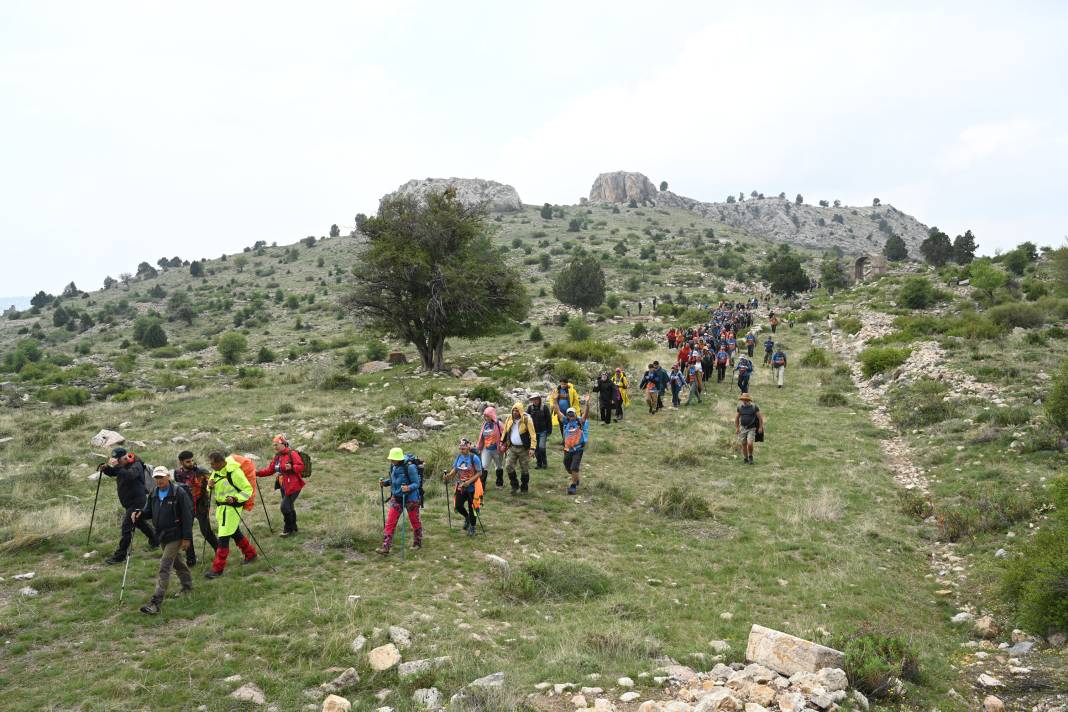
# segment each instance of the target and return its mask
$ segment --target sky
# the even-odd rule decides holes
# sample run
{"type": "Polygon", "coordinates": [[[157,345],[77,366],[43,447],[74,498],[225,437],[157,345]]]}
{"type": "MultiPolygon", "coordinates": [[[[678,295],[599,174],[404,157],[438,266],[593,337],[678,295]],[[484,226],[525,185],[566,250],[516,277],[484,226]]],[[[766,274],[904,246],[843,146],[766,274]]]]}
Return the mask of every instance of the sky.
{"type": "Polygon", "coordinates": [[[1068,233],[1068,3],[1054,2],[603,2],[239,2],[78,2],[5,0],[0,7],[0,240],[7,268],[0,293],[56,292],[73,279],[82,290],[164,256],[193,259],[237,252],[258,240],[283,244],[327,232],[332,222],[350,230],[357,212],[374,213],[381,197],[412,177],[483,177],[514,185],[525,203],[576,203],[602,171],[637,170],[684,196],[710,201],[753,190],[868,205],[875,196],[952,235],[972,229],[985,255],[1025,241],[1060,246],[1068,233]]]}

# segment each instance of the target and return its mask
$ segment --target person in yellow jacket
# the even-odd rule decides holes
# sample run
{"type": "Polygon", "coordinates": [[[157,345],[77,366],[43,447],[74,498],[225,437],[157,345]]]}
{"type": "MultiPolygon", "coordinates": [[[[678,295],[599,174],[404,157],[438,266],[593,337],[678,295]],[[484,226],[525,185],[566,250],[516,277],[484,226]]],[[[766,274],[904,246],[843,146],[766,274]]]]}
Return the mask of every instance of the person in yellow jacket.
{"type": "Polygon", "coordinates": [[[515,402],[502,427],[502,447],[504,451],[504,461],[513,496],[520,491],[524,493],[528,492],[529,482],[529,466],[530,454],[536,443],[537,436],[531,416],[524,411],[521,403],[515,402]],[[516,468],[517,463],[522,473],[521,484],[517,477],[516,468]]]}
{"type": "Polygon", "coordinates": [[[579,396],[576,389],[569,382],[568,378],[561,378],[559,384],[552,393],[550,400],[550,404],[554,418],[560,426],[561,437],[564,438],[564,425],[566,421],[566,413],[569,408],[577,407],[579,403],[579,396]]]}
{"type": "Polygon", "coordinates": [[[629,379],[620,367],[617,367],[612,376],[612,381],[618,388],[622,399],[616,402],[615,417],[616,422],[622,421],[624,409],[629,408],[630,402],[628,391],[629,383],[629,379]]]}
{"type": "Polygon", "coordinates": [[[206,574],[206,578],[213,579],[222,575],[228,558],[230,538],[234,539],[244,556],[244,563],[251,563],[257,556],[256,550],[240,530],[240,510],[253,494],[253,488],[237,461],[217,451],[210,454],[211,471],[208,481],[208,487],[216,504],[216,510],[218,545],[211,568],[206,574]]]}

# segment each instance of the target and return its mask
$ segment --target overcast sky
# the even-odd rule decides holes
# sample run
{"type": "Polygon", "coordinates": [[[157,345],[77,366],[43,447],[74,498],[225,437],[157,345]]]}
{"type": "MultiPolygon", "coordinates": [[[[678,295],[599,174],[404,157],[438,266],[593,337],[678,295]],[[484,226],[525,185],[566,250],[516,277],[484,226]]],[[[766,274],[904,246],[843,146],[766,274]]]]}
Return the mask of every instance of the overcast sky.
{"type": "Polygon", "coordinates": [[[971,228],[985,253],[1020,243],[1061,244],[1068,230],[1068,2],[867,3],[616,2],[516,3],[486,2],[52,2],[4,0],[0,7],[0,236],[7,268],[0,292],[10,295],[59,290],[72,279],[85,290],[159,256],[216,257],[262,239],[284,243],[352,225],[356,212],[374,213],[379,198],[410,178],[437,176],[483,177],[513,184],[525,203],[577,203],[600,171],[639,170],[681,194],[708,201],[751,190],[868,205],[874,195],[953,235],[971,228]]]}

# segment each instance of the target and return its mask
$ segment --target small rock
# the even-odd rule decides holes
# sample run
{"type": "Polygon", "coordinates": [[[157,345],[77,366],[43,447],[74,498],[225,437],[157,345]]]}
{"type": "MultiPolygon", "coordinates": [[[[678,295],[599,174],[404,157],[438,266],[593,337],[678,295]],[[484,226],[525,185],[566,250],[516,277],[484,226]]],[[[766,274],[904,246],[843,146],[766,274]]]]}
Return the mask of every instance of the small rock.
{"type": "Polygon", "coordinates": [[[626,677],[620,677],[617,681],[617,686],[625,688],[630,688],[634,687],[634,682],[632,678],[626,677]]]}
{"type": "Polygon", "coordinates": [[[354,453],[360,449],[360,444],[358,440],[354,439],[342,443],[337,446],[337,450],[345,452],[354,453]]]}
{"type": "Polygon", "coordinates": [[[266,699],[263,691],[254,684],[250,682],[242,686],[230,694],[230,697],[237,700],[250,702],[257,705],[262,705],[266,704],[266,699]]]}
{"type": "Polygon", "coordinates": [[[496,687],[503,687],[505,680],[505,673],[501,672],[496,672],[475,680],[468,684],[469,687],[479,687],[483,688],[496,687]]]}
{"type": "Polygon", "coordinates": [[[634,691],[630,691],[622,694],[619,698],[621,702],[628,703],[636,700],[641,697],[640,693],[634,691]]]}
{"type": "Polygon", "coordinates": [[[15,580],[32,580],[35,576],[35,572],[26,572],[28,573],[18,574],[11,577],[15,580]]]}
{"type": "Polygon", "coordinates": [[[30,586],[26,586],[19,589],[19,594],[23,596],[30,597],[34,597],[38,595],[38,591],[30,586]]]}
{"type": "Polygon", "coordinates": [[[487,562],[493,567],[506,572],[509,570],[510,566],[509,562],[505,559],[499,556],[492,554],[487,554],[485,557],[487,562]]]}
{"type": "Polygon", "coordinates": [[[805,697],[798,693],[785,692],[779,695],[778,700],[778,704],[781,712],[800,712],[805,708],[806,702],[805,697]]]}
{"type": "Polygon", "coordinates": [[[428,710],[434,710],[441,706],[442,698],[440,691],[436,687],[417,689],[412,696],[412,700],[417,704],[428,710]]]}
{"type": "Polygon", "coordinates": [[[90,444],[96,448],[110,448],[125,442],[125,438],[119,433],[111,430],[103,429],[90,439],[90,444]]]}
{"type": "Polygon", "coordinates": [[[583,694],[579,693],[574,695],[570,699],[570,703],[577,708],[582,709],[586,708],[588,704],[587,698],[583,694]]]}
{"type": "Polygon", "coordinates": [[[978,675],[978,683],[983,687],[995,688],[996,687],[1002,687],[1003,683],[995,677],[985,673],[978,675]]]}
{"type": "Polygon", "coordinates": [[[1021,641],[1008,648],[1007,651],[1010,655],[1017,656],[1029,654],[1033,649],[1035,644],[1033,641],[1021,641]]]}
{"type": "Polygon", "coordinates": [[[242,681],[242,677],[239,673],[228,677],[224,678],[224,682],[230,683],[234,683],[242,681]]]}
{"type": "Polygon", "coordinates": [[[729,621],[733,619],[733,614],[729,612],[723,612],[719,615],[722,620],[729,621]]]}
{"type": "Polygon", "coordinates": [[[1001,630],[991,615],[984,615],[975,622],[973,629],[976,635],[984,639],[995,639],[1001,630]]]}
{"type": "Polygon", "coordinates": [[[958,613],[951,617],[951,622],[957,624],[969,622],[974,619],[974,615],[971,612],[963,611],[958,613]]]}
{"type": "Polygon", "coordinates": [[[351,702],[345,698],[330,693],[323,702],[322,712],[350,712],[351,708],[351,702]]]}
{"type": "Polygon", "coordinates": [[[852,695],[853,700],[864,710],[868,710],[870,708],[870,704],[867,698],[863,693],[858,690],[853,690],[852,695]]]}
{"type": "Polygon", "coordinates": [[[423,427],[430,430],[440,430],[445,427],[445,423],[431,416],[427,416],[422,422],[423,427]]]}
{"type": "Polygon", "coordinates": [[[359,676],[355,669],[350,667],[344,671],[337,677],[333,681],[320,685],[321,690],[328,693],[335,693],[343,691],[356,685],[359,681],[359,676]]]}
{"type": "Polygon", "coordinates": [[[353,653],[357,653],[361,652],[366,645],[367,641],[366,637],[362,635],[358,635],[351,643],[351,648],[353,653]]]}
{"type": "Polygon", "coordinates": [[[984,712],[1003,712],[1005,708],[1003,701],[996,696],[990,695],[983,700],[983,708],[984,712]]]}
{"type": "Polygon", "coordinates": [[[723,640],[713,640],[708,643],[715,653],[724,653],[730,649],[729,643],[723,640]]]}
{"type": "Polygon", "coordinates": [[[382,671],[390,669],[399,664],[401,660],[401,656],[399,651],[393,642],[385,645],[375,648],[368,653],[368,660],[371,668],[376,671],[382,671]]]}
{"type": "Polygon", "coordinates": [[[462,380],[476,380],[478,377],[477,373],[473,369],[469,369],[462,374],[462,380]]]}
{"type": "Polygon", "coordinates": [[[360,374],[374,374],[391,368],[390,363],[383,361],[368,361],[360,366],[358,370],[360,374]]]}

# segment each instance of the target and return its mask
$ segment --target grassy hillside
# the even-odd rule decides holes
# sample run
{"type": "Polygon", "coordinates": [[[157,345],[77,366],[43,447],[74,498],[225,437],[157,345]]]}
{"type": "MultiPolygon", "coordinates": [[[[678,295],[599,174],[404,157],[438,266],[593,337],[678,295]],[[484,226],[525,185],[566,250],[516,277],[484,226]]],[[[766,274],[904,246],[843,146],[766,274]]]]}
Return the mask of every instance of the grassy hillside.
{"type": "MultiPolygon", "coordinates": [[[[919,657],[921,676],[906,682],[905,704],[912,708],[972,709],[971,629],[949,623],[960,605],[994,611],[1009,630],[1013,616],[997,589],[1004,561],[991,553],[1049,515],[1047,486],[1061,457],[1036,404],[1068,345],[1051,326],[1062,321],[1058,299],[1035,302],[1044,316],[1020,335],[973,336],[974,324],[997,314],[981,303],[966,328],[952,321],[976,306],[970,290],[947,286],[953,275],[935,276],[941,302],[918,312],[895,306],[902,274],[830,298],[818,293],[780,333],[792,361],[785,390],[773,389],[769,373],[758,371],[751,391],[768,418],[768,439],[747,468],[732,449],[734,393],[727,384],[712,387],[703,404],[650,416],[633,406],[622,425],[593,424],[580,495],[568,498],[556,436],[547,471],[534,471],[530,495],[516,498],[491,486],[483,512],[487,533],[472,540],[449,526],[440,482],[428,488],[425,549],[383,560],[371,553],[382,537],[377,480],[399,423],[417,426],[431,413],[447,425],[405,448],[441,463],[460,436],[474,436],[483,399],[508,407],[512,388],[544,389],[543,375],[578,369],[590,376],[601,364],[549,356],[528,334],[535,325],[548,345],[569,342],[550,289],[553,271],[579,250],[601,255],[617,305],[590,317],[605,365],[623,365],[636,379],[649,359],[671,360],[660,336],[669,326],[701,319],[693,305],[747,296],[768,244],[684,211],[570,206],[547,221],[535,209],[491,218],[500,257],[524,270],[534,304],[529,320],[509,335],[449,342],[447,362],[478,373],[479,381],[418,373],[412,364],[363,375],[357,366],[382,350],[415,351],[352,323],[338,307],[360,241],[346,236],[205,261],[201,279],[184,267],[61,303],[77,315],[74,328],[55,326],[56,305],[0,322],[8,373],[0,421],[0,520],[1,682],[11,709],[251,709],[229,697],[234,673],[260,686],[281,711],[320,701],[304,692],[355,666],[361,681],[343,693],[357,709],[413,709],[411,691],[434,684],[448,696],[478,676],[503,669],[512,688],[525,695],[539,682],[583,682],[588,674],[632,676],[645,696],[656,696],[650,677],[665,655],[705,670],[717,661],[709,640],[728,640],[727,661],[741,660],[749,625],[757,623],[839,646],[865,632],[902,635],[919,657]],[[84,542],[95,486],[87,477],[99,460],[87,441],[102,426],[121,430],[147,462],[171,464],[177,451],[188,446],[202,458],[215,447],[267,456],[271,435],[284,430],[315,457],[315,473],[298,503],[302,533],[286,540],[270,535],[260,507],[248,519],[275,568],[229,566],[225,577],[209,583],[198,570],[193,598],[165,603],[163,616],[147,618],[136,609],[151,594],[158,557],[136,538],[125,601],[117,604],[122,569],[102,564],[118,536],[114,487],[104,483],[91,547],[84,542]],[[970,397],[948,403],[911,379],[887,390],[891,424],[872,425],[880,403],[869,400],[870,381],[850,378],[856,346],[849,330],[901,318],[882,341],[897,348],[936,338],[944,364],[1005,390],[1003,409],[970,397]],[[380,644],[389,625],[403,625],[415,635],[405,660],[450,655],[452,663],[411,680],[373,671],[350,643],[361,634],[380,644]],[[929,496],[903,494],[885,448],[900,428],[930,479],[929,496]],[[157,313],[169,344],[149,350],[133,340],[136,318],[157,313]],[[226,364],[215,345],[221,333],[237,330],[248,344],[235,364],[226,364]],[[496,554],[541,581],[501,576],[483,555],[496,554]],[[1028,498],[990,518],[977,496],[1028,498]],[[188,293],[193,316],[188,324],[167,303],[179,292],[188,293]],[[827,362],[800,366],[812,346],[828,348],[827,362]],[[676,317],[647,315],[653,294],[676,317]],[[969,528],[951,542],[944,523],[959,520],[969,528]],[[356,436],[362,443],[357,453],[339,452],[335,446],[356,436]],[[928,403],[921,416],[892,404],[928,403]],[[932,559],[947,562],[944,575],[931,568],[932,559]],[[1022,355],[1030,365],[1008,377],[1022,355]],[[34,570],[28,582],[10,576],[34,570]],[[18,594],[29,583],[38,595],[18,594]]],[[[266,496],[277,529],[277,497],[266,496]]]]}

